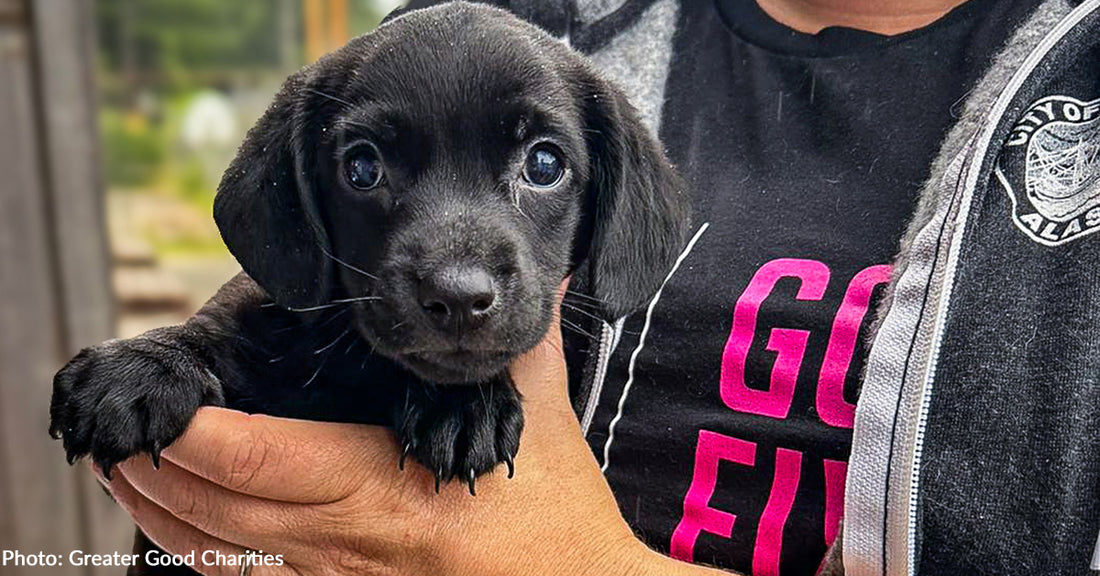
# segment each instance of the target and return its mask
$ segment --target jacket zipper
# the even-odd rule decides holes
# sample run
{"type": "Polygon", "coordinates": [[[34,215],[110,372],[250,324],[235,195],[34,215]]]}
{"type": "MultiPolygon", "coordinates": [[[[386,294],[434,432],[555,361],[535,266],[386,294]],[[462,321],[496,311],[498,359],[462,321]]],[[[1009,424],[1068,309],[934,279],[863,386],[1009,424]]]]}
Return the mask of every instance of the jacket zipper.
{"type": "Polygon", "coordinates": [[[607,372],[609,361],[617,343],[617,336],[621,331],[624,320],[620,319],[614,326],[602,321],[597,359],[593,375],[593,381],[589,387],[581,422],[582,434],[586,437],[591,426],[602,390],[607,372]]]}
{"type": "MultiPolygon", "coordinates": [[[[958,266],[958,258],[974,193],[977,188],[982,166],[995,132],[1013,99],[1042,60],[1061,40],[1087,16],[1100,7],[1100,0],[1088,0],[1080,5],[1050,31],[1028,56],[1004,89],[992,109],[978,142],[979,149],[972,157],[952,239],[948,258],[942,305],[938,307],[933,339],[933,347],[923,387],[914,438],[914,456],[910,473],[907,528],[908,561],[907,574],[915,575],[916,538],[917,524],[916,515],[919,498],[919,472],[933,384],[939,361],[945,328],[946,315],[949,309],[958,266]]],[[[1097,556],[1093,560],[1093,569],[1099,569],[1097,556]]],[[[1100,557],[1100,543],[1098,539],[1096,555],[1100,557]]]]}

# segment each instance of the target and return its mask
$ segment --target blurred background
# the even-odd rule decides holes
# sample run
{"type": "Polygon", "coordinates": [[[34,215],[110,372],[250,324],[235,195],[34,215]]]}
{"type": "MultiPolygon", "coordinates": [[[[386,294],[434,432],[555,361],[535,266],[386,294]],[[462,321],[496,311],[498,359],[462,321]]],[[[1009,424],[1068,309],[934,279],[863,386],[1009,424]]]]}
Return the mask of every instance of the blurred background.
{"type": "Polygon", "coordinates": [[[225,250],[210,214],[216,185],[246,131],[263,112],[286,75],[357,35],[371,30],[400,0],[94,0],[92,4],[97,48],[94,66],[102,177],[105,184],[105,211],[114,267],[113,284],[119,309],[117,333],[124,338],[186,317],[240,268],[225,250]]]}
{"type": "MultiPolygon", "coordinates": [[[[215,188],[243,136],[289,73],[374,27],[403,0],[0,0],[0,548],[68,555],[73,550],[99,553],[128,552],[132,528],[81,467],[67,467],[61,447],[46,436],[52,374],[81,348],[114,337],[127,337],[187,318],[223,283],[240,269],[223,246],[210,214],[215,188]]],[[[0,574],[119,574],[119,570],[66,566],[47,569],[7,567],[0,574]]]]}

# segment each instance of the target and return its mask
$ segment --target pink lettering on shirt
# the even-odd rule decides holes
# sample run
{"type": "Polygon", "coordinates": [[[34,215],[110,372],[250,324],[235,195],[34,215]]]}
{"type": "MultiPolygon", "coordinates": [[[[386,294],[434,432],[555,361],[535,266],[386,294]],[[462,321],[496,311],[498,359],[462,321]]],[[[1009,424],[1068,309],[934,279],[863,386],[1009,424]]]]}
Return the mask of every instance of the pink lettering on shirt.
{"type": "Polygon", "coordinates": [[[890,265],[878,265],[861,270],[850,282],[834,320],[830,337],[820,372],[816,396],[816,409],[821,420],[829,425],[848,429],[853,428],[855,405],[846,401],[843,396],[845,379],[853,356],[860,330],[869,307],[874,288],[889,281],[891,270],[890,265]]]}
{"type": "MultiPolygon", "coordinates": [[[[788,419],[811,332],[803,329],[758,326],[759,310],[781,279],[794,278],[801,281],[795,298],[800,301],[822,301],[830,279],[830,269],[824,263],[803,259],[779,259],[766,263],[757,271],[735,304],[733,322],[722,356],[718,390],[723,404],[732,410],[779,419],[788,419]],[[746,363],[756,335],[767,334],[766,349],[776,354],[766,391],[746,385],[746,363]]],[[[847,285],[840,306],[835,312],[817,380],[814,401],[818,419],[824,425],[851,430],[856,406],[843,399],[844,387],[875,289],[889,281],[892,267],[878,264],[859,271],[847,285]]],[[[702,532],[730,539],[738,514],[709,507],[719,486],[719,462],[726,461],[753,467],[756,462],[757,443],[707,430],[699,430],[692,479],[683,502],[683,515],[671,538],[671,556],[692,562],[697,541],[702,532]]],[[[805,454],[794,448],[776,447],[772,487],[756,528],[752,565],[754,576],[779,576],[784,532],[798,495],[805,454]]],[[[847,463],[842,460],[821,459],[806,465],[823,466],[824,482],[823,538],[826,548],[836,539],[842,517],[847,463]]],[[[803,426],[813,422],[803,420],[796,425],[803,426]]]]}
{"type": "Polygon", "coordinates": [[[672,534],[670,556],[689,562],[693,561],[693,549],[700,533],[704,531],[727,538],[731,535],[736,515],[708,507],[716,485],[719,462],[724,460],[750,466],[755,464],[756,444],[705,430],[700,430],[697,443],[693,481],[684,499],[682,519],[672,534]]]}
{"type": "Polygon", "coordinates": [[[780,448],[776,452],[775,474],[769,498],[759,522],[753,557],[752,571],[754,576],[778,576],[782,546],[783,532],[797,492],[801,470],[802,452],[780,448]]]}
{"type": "Polygon", "coordinates": [[[748,388],[745,379],[747,358],[757,327],[757,316],[761,305],[781,278],[799,278],[801,284],[796,296],[797,300],[821,300],[830,276],[829,268],[821,262],[799,259],[779,259],[767,263],[758,270],[737,302],[730,334],[723,354],[720,377],[720,391],[723,402],[733,410],[784,419],[788,414],[808,337],[809,331],[777,327],[771,331],[767,349],[778,353],[772,372],[769,389],[765,391],[748,388]]]}

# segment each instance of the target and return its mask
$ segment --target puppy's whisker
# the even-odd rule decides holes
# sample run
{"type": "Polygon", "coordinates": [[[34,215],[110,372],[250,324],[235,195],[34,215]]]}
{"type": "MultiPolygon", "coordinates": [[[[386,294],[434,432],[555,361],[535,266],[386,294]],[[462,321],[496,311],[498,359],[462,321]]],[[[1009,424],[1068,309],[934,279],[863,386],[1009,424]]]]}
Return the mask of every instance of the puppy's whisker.
{"type": "Polygon", "coordinates": [[[350,328],[343,331],[338,337],[329,344],[319,349],[314,351],[314,355],[320,354],[332,348],[341,340],[350,333],[350,328]]]}
{"type": "Polygon", "coordinates": [[[566,302],[576,306],[582,306],[589,310],[595,310],[599,308],[599,305],[595,304],[596,303],[576,299],[571,296],[567,294],[563,299],[563,302],[566,302]]]}
{"type": "Polygon", "coordinates": [[[315,330],[319,330],[329,325],[344,315],[348,313],[349,309],[347,308],[343,308],[335,313],[327,319],[320,323],[321,324],[316,325],[315,330]]]}
{"type": "Polygon", "coordinates": [[[598,316],[594,314],[569,303],[563,301],[562,306],[591,318],[598,321],[603,322],[603,319],[598,316]]]}
{"type": "Polygon", "coordinates": [[[332,308],[352,303],[367,301],[379,300],[383,297],[373,296],[365,296],[363,297],[340,299],[333,300],[326,304],[303,308],[286,308],[286,310],[297,313],[318,311],[332,308]]]}
{"type": "Polygon", "coordinates": [[[373,280],[378,280],[378,277],[363,270],[335,256],[324,247],[319,245],[322,252],[329,258],[335,262],[355,272],[373,280]]]}
{"type": "Polygon", "coordinates": [[[360,342],[360,338],[353,338],[351,344],[345,349],[344,354],[344,355],[348,355],[355,346],[360,342]]]}
{"type": "Polygon", "coordinates": [[[565,294],[571,296],[582,299],[591,301],[600,304],[605,304],[604,300],[582,293],[570,290],[566,290],[565,294]]]}
{"type": "Polygon", "coordinates": [[[306,388],[312,384],[318,376],[324,367],[328,359],[326,355],[320,364],[313,374],[305,384],[303,384],[302,388],[306,388]]]}
{"type": "Polygon", "coordinates": [[[369,348],[364,356],[360,367],[360,371],[364,370],[368,361],[374,356],[376,349],[375,344],[371,343],[367,340],[363,341],[370,344],[369,348]]]}
{"type": "Polygon", "coordinates": [[[570,331],[578,334],[583,337],[591,340],[596,342],[596,338],[590,334],[573,326],[566,324],[562,324],[563,331],[564,330],[570,331]]]}
{"type": "Polygon", "coordinates": [[[332,303],[320,305],[310,307],[298,308],[290,307],[284,308],[290,312],[301,313],[310,312],[324,310],[340,306],[340,304],[332,303]]]}
{"type": "Polygon", "coordinates": [[[592,340],[598,340],[598,338],[590,333],[581,328],[574,323],[564,318],[560,318],[560,321],[563,327],[571,329],[578,333],[587,337],[592,340]]]}
{"type": "Polygon", "coordinates": [[[357,297],[331,300],[331,303],[336,304],[344,304],[367,301],[374,301],[383,299],[381,296],[360,296],[362,297],[357,297]]]}
{"type": "Polygon", "coordinates": [[[328,99],[345,105],[350,107],[354,106],[351,102],[315,89],[309,88],[303,88],[304,91],[318,95],[328,99]]]}

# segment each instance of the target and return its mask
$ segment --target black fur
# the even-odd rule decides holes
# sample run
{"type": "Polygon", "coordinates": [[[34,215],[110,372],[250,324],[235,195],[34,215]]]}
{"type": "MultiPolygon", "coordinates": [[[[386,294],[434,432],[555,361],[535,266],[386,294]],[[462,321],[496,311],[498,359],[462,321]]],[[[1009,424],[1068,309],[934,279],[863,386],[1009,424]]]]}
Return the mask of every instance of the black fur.
{"type": "Polygon", "coordinates": [[[177,438],[200,405],[224,405],[246,411],[309,419],[386,424],[395,430],[402,449],[445,481],[458,478],[474,489],[474,479],[502,462],[512,466],[523,424],[520,399],[506,372],[510,361],[536,344],[549,327],[559,281],[580,267],[596,315],[611,321],[642,306],[658,289],[685,240],[688,202],[679,178],[626,99],[564,45],[502,10],[462,2],[399,16],[292,76],[246,139],[219,187],[214,214],[226,244],[245,269],[185,324],[86,349],[55,376],[51,433],[62,439],[70,461],[88,455],[105,469],[139,452],[157,453],[177,438]],[[489,315],[476,329],[441,330],[433,324],[416,289],[421,281],[455,265],[489,271],[497,294],[489,315]],[[559,151],[568,169],[560,186],[534,189],[519,176],[529,147],[547,141],[559,151]],[[368,192],[353,188],[344,176],[345,152],[368,142],[377,148],[386,170],[385,184],[368,192]]]}

